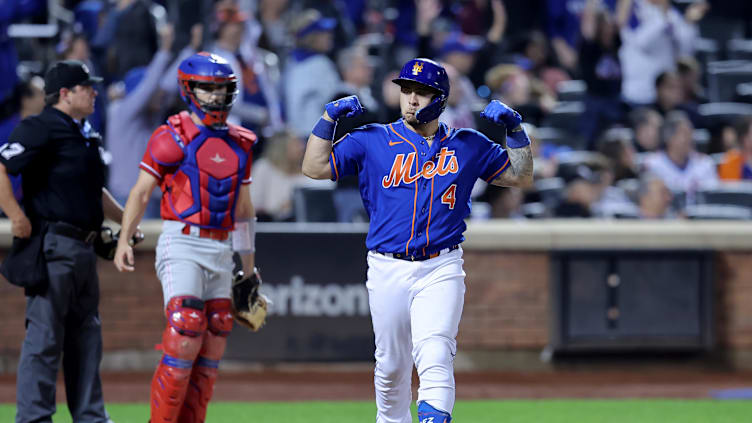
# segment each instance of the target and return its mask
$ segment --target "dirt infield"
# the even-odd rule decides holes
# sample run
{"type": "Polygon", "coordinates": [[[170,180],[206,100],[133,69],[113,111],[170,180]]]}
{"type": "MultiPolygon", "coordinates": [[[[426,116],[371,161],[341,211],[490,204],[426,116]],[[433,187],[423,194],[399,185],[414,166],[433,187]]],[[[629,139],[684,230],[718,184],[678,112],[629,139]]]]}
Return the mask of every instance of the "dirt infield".
{"type": "MultiPolygon", "coordinates": [[[[461,373],[456,374],[458,399],[589,398],[711,398],[716,391],[728,389],[752,388],[752,373],[669,371],[567,371],[562,372],[517,373],[503,372],[461,373]]],[[[372,373],[364,369],[330,372],[317,369],[313,371],[290,371],[268,370],[247,372],[223,372],[215,389],[214,399],[224,401],[281,401],[304,400],[373,400],[372,373]]],[[[107,402],[144,402],[148,401],[151,373],[108,373],[103,375],[105,398],[107,402]]],[[[15,402],[15,375],[0,376],[0,402],[15,402]]],[[[64,386],[58,382],[58,401],[64,401],[64,386]]],[[[414,376],[413,388],[418,386],[414,376]]]]}

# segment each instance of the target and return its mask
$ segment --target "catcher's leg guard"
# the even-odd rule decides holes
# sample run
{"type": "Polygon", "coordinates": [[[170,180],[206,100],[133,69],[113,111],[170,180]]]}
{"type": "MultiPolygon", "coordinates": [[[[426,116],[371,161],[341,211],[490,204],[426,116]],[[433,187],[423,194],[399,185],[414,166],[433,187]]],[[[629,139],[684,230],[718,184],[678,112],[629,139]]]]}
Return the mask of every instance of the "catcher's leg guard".
{"type": "Polygon", "coordinates": [[[217,377],[219,361],[224,354],[226,343],[232,327],[231,299],[213,299],[206,301],[206,315],[208,319],[208,329],[204,335],[202,347],[190,377],[190,385],[178,419],[178,423],[203,423],[206,415],[208,403],[212,396],[215,382],[217,377]]]}
{"type": "Polygon", "coordinates": [[[190,296],[172,297],[168,302],[166,310],[167,325],[162,338],[163,357],[155,372],[151,387],[151,423],[174,423],[178,421],[178,415],[184,400],[194,362],[201,348],[202,341],[207,325],[206,317],[203,311],[204,307],[204,302],[198,298],[190,296]]]}
{"type": "Polygon", "coordinates": [[[450,423],[452,419],[450,414],[446,412],[438,410],[433,407],[425,401],[421,401],[418,405],[418,423],[450,423]]]}

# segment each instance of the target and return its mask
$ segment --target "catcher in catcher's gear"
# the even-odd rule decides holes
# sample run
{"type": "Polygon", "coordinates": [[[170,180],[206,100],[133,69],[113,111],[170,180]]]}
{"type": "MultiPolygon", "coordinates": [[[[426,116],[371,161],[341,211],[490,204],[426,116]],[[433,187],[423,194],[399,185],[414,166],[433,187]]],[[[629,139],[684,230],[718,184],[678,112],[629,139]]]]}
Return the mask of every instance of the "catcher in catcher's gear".
{"type": "Polygon", "coordinates": [[[158,184],[162,190],[161,213],[164,223],[157,247],[157,274],[162,284],[167,322],[162,338],[163,357],[155,372],[151,387],[151,423],[203,423],[235,314],[243,324],[249,323],[257,330],[263,322],[261,297],[257,292],[258,278],[240,278],[235,285],[239,294],[245,295],[245,301],[238,296],[233,300],[233,253],[240,256],[244,274],[252,274],[255,260],[255,214],[250,195],[252,147],[256,140],[255,133],[225,121],[238,93],[237,79],[228,61],[216,55],[202,52],[186,58],[177,69],[181,95],[190,110],[169,117],[166,123],[156,129],[149,141],[141,163],[139,176],[126,204],[114,264],[121,271],[132,271],[134,267],[133,250],[127,243],[143,215],[152,191],[158,184]]]}

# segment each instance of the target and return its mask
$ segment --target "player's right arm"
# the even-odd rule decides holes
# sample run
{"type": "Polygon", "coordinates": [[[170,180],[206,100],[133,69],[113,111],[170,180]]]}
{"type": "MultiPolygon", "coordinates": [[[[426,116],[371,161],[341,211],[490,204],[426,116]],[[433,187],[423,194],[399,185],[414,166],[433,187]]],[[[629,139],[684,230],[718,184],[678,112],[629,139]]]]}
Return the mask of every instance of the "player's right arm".
{"type": "MultiPolygon", "coordinates": [[[[312,133],[308,136],[302,167],[303,174],[313,179],[331,179],[331,170],[329,161],[332,151],[333,144],[331,139],[325,139],[312,133]]],[[[325,111],[321,119],[336,125],[325,111]]]]}
{"type": "Polygon", "coordinates": [[[140,165],[140,171],[136,183],[131,190],[123,212],[120,235],[114,259],[114,265],[120,271],[134,271],[134,260],[132,247],[127,243],[138,229],[138,225],[143,217],[152,192],[159,182],[183,160],[183,151],[170,127],[166,125],[162,125],[155,130],[148,143],[140,165]]]}
{"type": "Polygon", "coordinates": [[[128,242],[137,231],[138,225],[143,217],[152,193],[158,182],[156,177],[141,169],[136,183],[131,190],[123,212],[120,235],[114,259],[114,264],[118,271],[131,271],[135,270],[134,263],[133,249],[128,242]]]}
{"type": "Polygon", "coordinates": [[[352,117],[363,113],[363,109],[357,97],[355,96],[348,96],[326,104],[324,113],[310,134],[307,143],[302,166],[302,173],[313,179],[332,179],[332,172],[330,162],[330,158],[332,155],[332,144],[337,120],[342,117],[352,117]]]}

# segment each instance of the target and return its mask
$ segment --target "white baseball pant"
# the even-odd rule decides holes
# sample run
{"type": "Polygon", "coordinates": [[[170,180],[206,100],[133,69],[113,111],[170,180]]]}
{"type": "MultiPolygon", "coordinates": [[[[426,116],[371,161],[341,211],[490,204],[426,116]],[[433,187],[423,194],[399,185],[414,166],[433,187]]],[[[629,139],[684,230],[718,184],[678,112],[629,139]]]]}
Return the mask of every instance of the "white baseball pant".
{"type": "Polygon", "coordinates": [[[410,406],[412,400],[411,377],[414,362],[420,379],[418,401],[425,401],[437,409],[451,413],[455,402],[455,386],[453,362],[456,351],[456,338],[463,307],[465,290],[462,252],[461,248],[428,260],[412,262],[388,257],[372,251],[367,255],[368,269],[367,288],[376,344],[374,377],[377,409],[376,423],[411,423],[410,406]]]}
{"type": "Polygon", "coordinates": [[[155,268],[163,289],[164,302],[165,306],[170,298],[177,296],[192,296],[205,300],[231,297],[232,272],[234,264],[232,259],[233,253],[230,239],[221,241],[184,234],[182,230],[185,224],[177,221],[165,220],[163,224],[163,231],[159,238],[156,250],[156,257],[155,268]]]}

